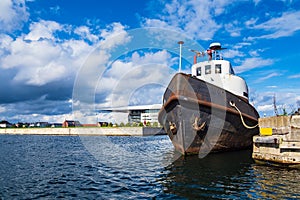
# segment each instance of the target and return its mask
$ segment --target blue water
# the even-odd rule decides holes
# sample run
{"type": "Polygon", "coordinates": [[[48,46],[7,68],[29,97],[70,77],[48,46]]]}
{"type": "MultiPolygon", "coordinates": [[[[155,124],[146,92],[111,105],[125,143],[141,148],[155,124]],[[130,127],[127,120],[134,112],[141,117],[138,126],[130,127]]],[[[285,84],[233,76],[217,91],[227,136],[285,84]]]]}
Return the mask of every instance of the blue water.
{"type": "Polygon", "coordinates": [[[252,160],[250,151],[214,154],[208,156],[203,159],[193,156],[184,158],[177,155],[167,136],[131,137],[89,137],[4,135],[0,135],[0,199],[52,199],[56,198],[73,199],[242,199],[300,199],[300,170],[293,170],[255,165],[252,160]]]}

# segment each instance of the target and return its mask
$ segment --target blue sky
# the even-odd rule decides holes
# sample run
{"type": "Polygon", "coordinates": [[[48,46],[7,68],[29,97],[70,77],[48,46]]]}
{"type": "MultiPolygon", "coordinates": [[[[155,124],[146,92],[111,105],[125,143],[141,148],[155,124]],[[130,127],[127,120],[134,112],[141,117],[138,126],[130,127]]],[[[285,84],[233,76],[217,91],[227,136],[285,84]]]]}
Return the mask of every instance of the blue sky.
{"type": "Polygon", "coordinates": [[[183,0],[164,1],[160,0],[136,0],[128,1],[112,0],[108,1],[86,0],[50,0],[0,0],[0,120],[7,120],[12,122],[25,121],[30,122],[39,121],[60,122],[66,119],[83,118],[90,122],[107,117],[114,122],[116,116],[97,116],[97,110],[105,107],[161,103],[164,88],[172,76],[178,69],[178,40],[184,40],[183,53],[183,71],[188,73],[194,56],[188,49],[195,48],[202,50],[208,47],[211,42],[219,42],[228,49],[223,52],[225,58],[230,60],[237,74],[247,81],[250,92],[250,99],[261,115],[273,115],[273,96],[275,95],[279,112],[283,112],[284,107],[289,113],[300,107],[300,68],[298,60],[300,56],[300,0],[294,0],[183,0]]]}

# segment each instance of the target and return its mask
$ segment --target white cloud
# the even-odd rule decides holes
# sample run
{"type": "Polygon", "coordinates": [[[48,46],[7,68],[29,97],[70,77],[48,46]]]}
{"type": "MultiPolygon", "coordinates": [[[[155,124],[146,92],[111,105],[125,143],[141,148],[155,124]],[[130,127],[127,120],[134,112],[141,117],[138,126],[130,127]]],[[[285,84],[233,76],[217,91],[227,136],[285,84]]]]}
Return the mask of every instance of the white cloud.
{"type": "Polygon", "coordinates": [[[257,37],[249,37],[248,39],[252,40],[255,39],[274,39],[282,37],[292,36],[295,32],[300,30],[300,11],[297,11],[293,12],[285,12],[279,17],[274,17],[267,21],[260,24],[254,24],[254,23],[249,26],[249,28],[267,31],[267,32],[271,32],[269,34],[265,34],[257,37]]]}
{"type": "Polygon", "coordinates": [[[248,27],[250,27],[255,25],[259,18],[255,17],[257,18],[252,18],[245,22],[243,23],[248,27]]]}
{"type": "Polygon", "coordinates": [[[60,14],[60,10],[61,10],[60,6],[56,6],[48,8],[50,9],[51,13],[58,14],[60,14]]]}
{"type": "Polygon", "coordinates": [[[126,30],[124,29],[127,28],[120,23],[113,23],[109,25],[106,28],[102,30],[100,35],[103,39],[99,44],[101,47],[101,49],[111,49],[117,46],[125,43],[129,41],[130,39],[126,30]]]}
{"type": "Polygon", "coordinates": [[[274,90],[274,87],[269,87],[271,91],[265,91],[260,93],[256,93],[255,102],[256,107],[258,112],[262,115],[266,114],[268,116],[272,116],[275,114],[274,109],[274,96],[275,94],[276,102],[276,106],[279,114],[283,114],[283,110],[284,110],[288,113],[290,113],[294,112],[297,108],[297,101],[299,101],[300,97],[300,91],[294,88],[288,89],[285,88],[281,89],[276,86],[277,90],[274,90]]]}
{"type": "Polygon", "coordinates": [[[113,63],[110,69],[108,69],[100,79],[97,89],[97,93],[99,94],[107,92],[108,94],[103,104],[99,106],[106,107],[110,107],[125,106],[131,103],[143,104],[147,103],[160,103],[163,94],[162,90],[154,92],[152,91],[153,87],[158,88],[161,86],[165,87],[174,72],[170,67],[174,64],[172,61],[171,56],[167,51],[163,50],[155,53],[150,53],[141,54],[134,52],[130,58],[126,58],[126,60],[118,60],[113,63]],[[139,102],[135,99],[137,95],[139,102]],[[146,87],[148,89],[141,89],[146,87]]]}
{"type": "Polygon", "coordinates": [[[81,36],[83,40],[84,39],[87,39],[92,42],[97,42],[99,40],[99,36],[95,35],[91,33],[89,28],[86,26],[79,26],[81,27],[77,27],[74,31],[74,33],[75,33],[81,36]]]}
{"type": "Polygon", "coordinates": [[[222,26],[216,23],[215,19],[213,18],[223,13],[225,9],[228,4],[232,4],[232,1],[221,0],[215,1],[211,1],[207,0],[199,2],[198,0],[192,0],[188,1],[184,0],[175,0],[170,3],[165,4],[161,15],[158,16],[158,19],[145,19],[143,25],[146,26],[166,28],[171,28],[177,30],[181,30],[192,37],[199,39],[206,40],[212,39],[214,35],[222,26]]]}
{"type": "Polygon", "coordinates": [[[265,49],[256,49],[254,50],[249,51],[249,55],[253,57],[257,57],[261,55],[259,54],[265,51],[265,49]]]}
{"type": "Polygon", "coordinates": [[[24,70],[21,69],[14,79],[16,81],[21,81],[25,80],[28,85],[35,85],[37,86],[44,85],[47,83],[62,79],[65,75],[67,72],[67,70],[65,66],[59,64],[54,61],[39,68],[28,68],[24,70]]]}
{"type": "Polygon", "coordinates": [[[30,25],[30,32],[23,38],[26,40],[34,40],[36,41],[42,39],[50,39],[54,40],[56,36],[52,35],[57,31],[58,31],[62,30],[63,26],[56,22],[52,21],[49,21],[41,20],[38,22],[34,22],[31,24],[30,25]]]}
{"type": "Polygon", "coordinates": [[[287,77],[290,79],[296,79],[300,78],[300,74],[297,74],[293,75],[287,77]]]}
{"type": "Polygon", "coordinates": [[[74,75],[74,70],[80,66],[74,66],[74,60],[78,60],[67,54],[62,47],[47,40],[27,42],[18,37],[16,40],[11,42],[10,53],[3,57],[0,61],[2,67],[7,69],[12,68],[17,69],[17,72],[13,80],[19,82],[19,83],[23,82],[29,85],[43,85],[47,83],[51,82],[70,75],[74,75]],[[73,73],[69,73],[71,72],[66,69],[73,69],[73,73]],[[64,72],[68,71],[68,73],[64,72]]]}
{"type": "Polygon", "coordinates": [[[230,36],[235,37],[239,37],[241,35],[241,31],[244,29],[240,26],[239,25],[239,21],[237,20],[232,21],[231,23],[227,24],[225,24],[225,29],[228,30],[226,31],[230,33],[230,36]]]}
{"type": "Polygon", "coordinates": [[[178,27],[174,27],[170,24],[169,24],[166,22],[159,19],[144,19],[143,26],[146,27],[157,27],[169,29],[174,29],[172,30],[177,29],[175,30],[180,31],[180,28],[178,27]]]}
{"type": "MultiPolygon", "coordinates": [[[[251,36],[246,39],[251,40],[260,38],[264,38],[266,39],[284,37],[293,35],[296,31],[300,30],[300,11],[293,11],[285,12],[279,17],[273,17],[269,20],[261,23],[259,17],[255,16],[250,16],[248,21],[241,18],[236,18],[228,16],[230,13],[230,8],[239,8],[237,6],[241,5],[241,1],[218,0],[214,1],[206,0],[199,2],[199,0],[174,0],[169,3],[162,5],[162,12],[154,18],[145,18],[142,25],[145,26],[166,28],[176,30],[180,30],[193,38],[204,40],[208,40],[213,39],[216,32],[223,28],[229,33],[231,37],[240,37],[246,29],[262,30],[267,33],[259,36],[251,36]],[[230,17],[228,21],[219,21],[218,16],[224,15],[226,20],[230,17]],[[236,1],[239,3],[235,5],[236,1]],[[230,4],[232,7],[228,8],[230,4]]],[[[260,0],[254,0],[254,6],[259,6],[260,0]]]]}
{"type": "Polygon", "coordinates": [[[25,4],[25,0],[1,0],[0,3],[0,32],[10,32],[22,28],[24,22],[28,21],[29,14],[27,11],[25,4]]]}
{"type": "Polygon", "coordinates": [[[227,59],[232,58],[243,57],[244,55],[244,53],[238,50],[234,49],[230,49],[223,52],[223,57],[227,58],[225,59],[229,58],[227,59]]]}
{"type": "Polygon", "coordinates": [[[269,88],[274,89],[279,87],[275,85],[271,85],[266,87],[269,88]]]}
{"type": "Polygon", "coordinates": [[[70,56],[74,58],[78,58],[79,64],[82,64],[83,61],[89,52],[92,51],[95,45],[93,46],[90,45],[83,40],[82,40],[68,39],[70,40],[65,40],[64,42],[59,44],[64,51],[65,56],[69,55],[70,56]],[[83,59],[79,59],[79,58],[81,58],[83,59]]]}
{"type": "Polygon", "coordinates": [[[249,46],[250,46],[253,44],[249,42],[239,42],[241,43],[237,43],[234,47],[234,48],[239,49],[249,46]]]}
{"type": "Polygon", "coordinates": [[[2,113],[6,112],[6,108],[2,106],[0,106],[0,113],[2,113]]]}
{"type": "Polygon", "coordinates": [[[261,105],[257,106],[257,111],[260,112],[269,112],[274,111],[274,105],[273,104],[269,104],[267,105],[261,105]]]}
{"type": "MultiPolygon", "coordinates": [[[[73,99],[79,102],[78,106],[73,104],[73,109],[76,111],[87,113],[87,114],[95,112],[94,107],[90,107],[89,104],[95,104],[95,92],[99,79],[112,60],[113,55],[110,52],[120,45],[125,45],[129,39],[127,31],[125,31],[125,27],[118,23],[113,23],[105,29],[101,30],[101,40],[93,45],[94,49],[87,56],[81,66],[78,70],[73,89],[73,99]]],[[[114,84],[110,81],[104,81],[104,85],[101,81],[100,85],[103,87],[108,87],[114,84]]],[[[100,98],[105,99],[107,94],[103,94],[105,95],[100,98]]]]}
{"type": "Polygon", "coordinates": [[[256,82],[257,83],[262,82],[266,80],[274,77],[281,76],[282,74],[276,72],[272,72],[274,73],[271,73],[263,77],[257,79],[256,82]]]}
{"type": "Polygon", "coordinates": [[[1,61],[1,57],[4,56],[7,51],[7,49],[9,49],[11,44],[13,40],[13,38],[12,38],[8,35],[4,34],[0,34],[0,59],[1,61]]]}
{"type": "MultiPolygon", "coordinates": [[[[83,38],[77,40],[73,39],[61,39],[54,33],[57,31],[63,31],[62,28],[71,26],[58,24],[57,22],[40,20],[42,21],[32,23],[30,26],[30,31],[26,36],[25,34],[13,39],[7,35],[3,34],[0,37],[0,42],[1,46],[0,51],[0,68],[17,70],[13,80],[19,83],[23,82],[28,85],[44,85],[50,82],[62,80],[68,77],[72,80],[79,69],[86,59],[99,43],[95,35],[90,34],[90,30],[86,27],[74,28],[74,32],[83,34],[90,39],[94,41],[94,43],[90,44],[83,38]]],[[[112,43],[123,43],[119,37],[119,41],[112,40],[112,43]]],[[[118,29],[112,29],[119,32],[121,31],[121,26],[117,25],[118,29]]],[[[105,37],[112,37],[108,33],[105,37]]],[[[66,34],[73,34],[72,33],[64,33],[66,34]]],[[[101,55],[96,55],[102,58],[101,55]]],[[[104,41],[107,38],[103,38],[104,41]]],[[[97,59],[98,62],[100,58],[97,59]]]]}
{"type": "Polygon", "coordinates": [[[52,115],[33,113],[35,114],[17,114],[9,119],[13,121],[14,122],[28,122],[26,123],[41,122],[58,123],[64,123],[62,122],[66,119],[73,120],[74,118],[73,114],[64,114],[52,115]]]}
{"type": "Polygon", "coordinates": [[[110,113],[99,113],[97,117],[97,121],[102,121],[116,123],[120,124],[121,123],[127,123],[128,121],[128,113],[112,112],[110,113]]]}
{"type": "MultiPolygon", "coordinates": [[[[130,71],[136,67],[139,66],[145,65],[150,63],[153,64],[157,64],[168,65],[169,61],[171,60],[171,56],[170,55],[167,51],[163,50],[155,53],[150,53],[152,52],[147,53],[146,52],[144,56],[141,56],[138,52],[134,52],[131,57],[129,62],[124,62],[120,60],[115,61],[112,66],[108,71],[107,76],[116,78],[124,75],[124,72],[126,72],[130,71]]],[[[135,74],[131,74],[132,77],[135,77],[135,74]]],[[[137,71],[134,73],[138,73],[137,71]]]]}
{"type": "Polygon", "coordinates": [[[5,68],[9,68],[27,66],[38,67],[42,65],[46,62],[46,63],[53,60],[53,59],[57,59],[60,54],[60,48],[51,42],[46,40],[42,41],[37,41],[29,42],[25,41],[21,38],[17,38],[17,39],[11,42],[9,50],[9,54],[5,57],[3,58],[2,67],[5,68]]]}
{"type": "Polygon", "coordinates": [[[237,73],[241,73],[247,71],[257,68],[268,66],[273,64],[274,62],[274,60],[270,59],[264,59],[256,57],[255,58],[251,58],[245,59],[241,65],[234,68],[234,69],[237,73]]]}

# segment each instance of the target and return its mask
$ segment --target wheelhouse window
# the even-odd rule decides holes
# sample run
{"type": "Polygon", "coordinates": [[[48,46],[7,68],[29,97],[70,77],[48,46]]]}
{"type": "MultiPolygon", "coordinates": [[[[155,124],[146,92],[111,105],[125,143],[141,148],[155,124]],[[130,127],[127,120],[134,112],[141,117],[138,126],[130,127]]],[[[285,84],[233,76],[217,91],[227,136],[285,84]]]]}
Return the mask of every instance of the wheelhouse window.
{"type": "Polygon", "coordinates": [[[197,67],[199,68],[196,68],[196,76],[201,76],[201,67],[197,67]]]}
{"type": "Polygon", "coordinates": [[[211,74],[211,65],[206,65],[205,68],[205,74],[211,74]]]}
{"type": "Polygon", "coordinates": [[[221,74],[222,72],[221,68],[221,64],[216,64],[215,67],[215,74],[221,74]]]}

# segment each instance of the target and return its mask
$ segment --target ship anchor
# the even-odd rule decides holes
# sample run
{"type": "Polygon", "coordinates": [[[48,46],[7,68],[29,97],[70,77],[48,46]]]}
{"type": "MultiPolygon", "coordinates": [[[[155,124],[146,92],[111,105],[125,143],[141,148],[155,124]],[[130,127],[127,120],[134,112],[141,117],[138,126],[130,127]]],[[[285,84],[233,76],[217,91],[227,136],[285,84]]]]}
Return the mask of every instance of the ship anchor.
{"type": "Polygon", "coordinates": [[[176,135],[177,133],[177,128],[175,123],[171,122],[169,122],[170,131],[171,131],[173,135],[176,135]]]}
{"type": "Polygon", "coordinates": [[[200,126],[199,123],[201,119],[197,117],[195,117],[195,120],[193,124],[192,125],[193,129],[196,131],[203,131],[205,127],[206,123],[207,122],[203,122],[200,126]]]}

